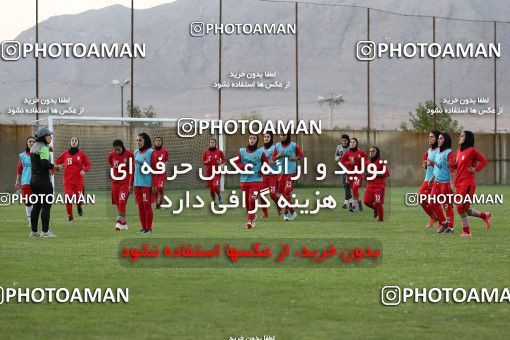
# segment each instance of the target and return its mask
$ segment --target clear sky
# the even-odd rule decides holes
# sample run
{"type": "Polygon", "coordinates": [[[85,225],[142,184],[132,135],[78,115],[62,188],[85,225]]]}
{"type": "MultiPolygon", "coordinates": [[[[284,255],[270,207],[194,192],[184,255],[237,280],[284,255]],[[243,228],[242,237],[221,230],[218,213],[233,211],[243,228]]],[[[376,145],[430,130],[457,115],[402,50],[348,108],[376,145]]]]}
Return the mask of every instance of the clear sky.
{"type": "MultiPolygon", "coordinates": [[[[9,40],[13,39],[21,32],[35,25],[35,6],[36,0],[2,0],[0,3],[0,41],[9,40]]],[[[39,0],[39,22],[43,21],[52,16],[67,14],[75,14],[89,10],[102,8],[116,4],[120,4],[130,8],[132,0],[39,0]]],[[[134,0],[135,8],[141,9],[153,7],[162,4],[172,2],[176,0],[134,0]]]]}

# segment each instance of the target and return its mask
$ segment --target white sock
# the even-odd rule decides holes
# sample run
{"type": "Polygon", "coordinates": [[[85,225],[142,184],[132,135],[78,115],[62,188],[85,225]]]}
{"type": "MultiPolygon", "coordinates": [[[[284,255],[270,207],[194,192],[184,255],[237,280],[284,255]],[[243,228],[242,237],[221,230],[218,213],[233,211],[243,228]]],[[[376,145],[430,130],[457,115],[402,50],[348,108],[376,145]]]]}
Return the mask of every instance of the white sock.
{"type": "Polygon", "coordinates": [[[25,206],[27,216],[29,224],[31,224],[31,213],[33,206],[25,206]]]}

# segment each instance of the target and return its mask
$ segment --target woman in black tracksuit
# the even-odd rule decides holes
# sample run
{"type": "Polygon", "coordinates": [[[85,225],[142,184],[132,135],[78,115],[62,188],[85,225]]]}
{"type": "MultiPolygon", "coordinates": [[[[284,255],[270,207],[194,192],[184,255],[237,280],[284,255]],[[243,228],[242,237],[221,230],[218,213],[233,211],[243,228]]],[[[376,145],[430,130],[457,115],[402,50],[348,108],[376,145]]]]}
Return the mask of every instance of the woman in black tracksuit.
{"type": "Polygon", "coordinates": [[[48,201],[46,195],[53,194],[53,186],[51,182],[50,171],[54,166],[50,160],[50,151],[49,144],[51,143],[53,132],[46,128],[39,128],[36,133],[36,142],[30,150],[30,156],[32,167],[30,186],[32,194],[38,195],[37,201],[33,206],[31,214],[31,225],[32,231],[29,236],[32,237],[56,237],[49,229],[50,213],[51,205],[48,201]],[[42,233],[38,234],[38,226],[39,214],[41,215],[42,227],[42,233]]]}

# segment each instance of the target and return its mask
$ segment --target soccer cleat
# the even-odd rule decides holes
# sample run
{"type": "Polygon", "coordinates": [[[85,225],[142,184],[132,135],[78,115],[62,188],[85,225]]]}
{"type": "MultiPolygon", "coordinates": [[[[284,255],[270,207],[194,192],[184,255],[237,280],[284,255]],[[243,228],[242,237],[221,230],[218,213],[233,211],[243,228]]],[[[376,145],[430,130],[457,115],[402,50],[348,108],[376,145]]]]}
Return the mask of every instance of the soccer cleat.
{"type": "Polygon", "coordinates": [[[443,233],[448,229],[447,226],[447,222],[443,222],[441,225],[441,226],[438,231],[438,233],[443,233]]]}
{"type": "Polygon", "coordinates": [[[491,224],[491,219],[490,221],[491,214],[488,212],[484,212],[485,216],[485,218],[483,219],[486,225],[486,229],[489,229],[491,224]]]}
{"type": "Polygon", "coordinates": [[[40,233],[38,232],[32,232],[34,231],[30,232],[29,237],[39,237],[40,235],[40,233]]]}
{"type": "Polygon", "coordinates": [[[351,205],[351,208],[349,208],[349,211],[353,213],[355,212],[355,210],[351,205]]]}
{"type": "Polygon", "coordinates": [[[290,220],[289,219],[288,213],[287,215],[286,212],[283,216],[283,220],[286,221],[290,220]]]}
{"type": "Polygon", "coordinates": [[[42,238],[52,238],[56,237],[55,233],[54,235],[49,229],[47,232],[42,232],[41,235],[42,238]]]}
{"type": "Polygon", "coordinates": [[[446,233],[454,233],[455,231],[455,229],[453,228],[447,228],[446,233]]]}
{"type": "Polygon", "coordinates": [[[158,209],[160,209],[160,205],[158,204],[156,204],[155,208],[158,209]]]}
{"type": "Polygon", "coordinates": [[[363,210],[363,203],[360,201],[358,201],[358,203],[359,211],[362,212],[363,210]]]}
{"type": "Polygon", "coordinates": [[[437,221],[433,218],[431,218],[428,223],[427,222],[426,228],[431,228],[435,225],[433,224],[437,221]]]}
{"type": "Polygon", "coordinates": [[[248,222],[247,220],[246,227],[248,229],[252,229],[254,225],[254,222],[249,220],[248,222]]]}
{"type": "Polygon", "coordinates": [[[121,224],[120,223],[116,223],[115,227],[114,228],[115,231],[120,231],[121,229],[121,224]]]}
{"type": "Polygon", "coordinates": [[[146,230],[142,233],[145,234],[152,234],[152,230],[146,230]]]}
{"type": "Polygon", "coordinates": [[[462,237],[471,237],[472,236],[471,233],[468,233],[464,232],[459,235],[462,237]]]}
{"type": "Polygon", "coordinates": [[[77,209],[79,216],[82,216],[83,214],[83,210],[81,206],[78,206],[77,209]]]}
{"type": "Polygon", "coordinates": [[[139,234],[142,234],[146,231],[144,229],[141,229],[135,233],[139,234]]]}
{"type": "Polygon", "coordinates": [[[120,230],[128,230],[128,225],[126,224],[121,224],[120,226],[120,230]]]}
{"type": "Polygon", "coordinates": [[[71,222],[73,221],[73,217],[72,216],[68,216],[68,221],[71,222]]]}
{"type": "Polygon", "coordinates": [[[342,207],[343,209],[347,209],[347,205],[345,202],[342,207]]]}
{"type": "Polygon", "coordinates": [[[295,220],[298,216],[298,215],[295,210],[292,214],[291,213],[289,217],[288,217],[290,221],[295,220]]]}

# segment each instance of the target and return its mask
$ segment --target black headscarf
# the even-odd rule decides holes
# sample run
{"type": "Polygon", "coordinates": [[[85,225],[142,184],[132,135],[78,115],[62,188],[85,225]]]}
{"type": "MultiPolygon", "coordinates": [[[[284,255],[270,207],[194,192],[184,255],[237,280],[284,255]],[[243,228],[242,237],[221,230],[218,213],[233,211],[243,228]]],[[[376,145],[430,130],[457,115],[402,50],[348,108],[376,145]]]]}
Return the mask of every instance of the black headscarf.
{"type": "Polygon", "coordinates": [[[464,131],[465,137],[464,141],[460,146],[460,150],[462,151],[470,147],[474,147],[475,140],[474,138],[474,134],[470,131],[464,131]]]}
{"type": "Polygon", "coordinates": [[[354,148],[350,148],[349,146],[349,150],[352,152],[356,152],[358,149],[358,142],[357,138],[353,138],[355,137],[351,138],[351,140],[355,140],[356,141],[356,145],[354,148]]]}
{"type": "Polygon", "coordinates": [[[257,150],[258,149],[258,145],[259,139],[258,135],[254,135],[252,136],[256,136],[257,140],[255,144],[252,146],[248,143],[247,148],[249,151],[253,151],[252,152],[257,150]]]}
{"type": "Polygon", "coordinates": [[[148,134],[144,132],[143,132],[138,135],[138,136],[143,138],[144,142],[144,144],[140,149],[139,147],[139,151],[143,152],[144,151],[152,147],[152,143],[150,138],[148,134]]]}
{"type": "Polygon", "coordinates": [[[432,130],[430,133],[434,134],[435,138],[435,143],[434,143],[430,146],[433,150],[434,149],[438,147],[438,138],[440,134],[441,133],[437,130],[432,130]]]}
{"type": "Polygon", "coordinates": [[[380,157],[380,151],[378,147],[374,146],[371,147],[375,149],[376,149],[376,153],[374,157],[370,157],[370,161],[373,163],[375,163],[380,157]]]}
{"type": "Polygon", "coordinates": [[[291,135],[290,130],[287,134],[287,137],[285,141],[281,141],[281,144],[285,146],[287,146],[291,141],[291,135]]]}
{"type": "Polygon", "coordinates": [[[74,155],[79,152],[79,147],[78,149],[79,144],[79,140],[78,138],[73,136],[73,137],[70,139],[75,138],[78,140],[78,145],[75,147],[70,147],[68,150],[68,151],[70,155],[74,155]]]}
{"type": "Polygon", "coordinates": [[[443,143],[440,147],[440,152],[441,152],[447,149],[451,149],[451,147],[452,143],[451,138],[448,133],[444,132],[440,134],[444,137],[444,141],[443,143]]]}
{"type": "Polygon", "coordinates": [[[156,137],[155,140],[159,138],[161,141],[161,145],[159,147],[155,145],[154,148],[157,150],[161,150],[163,146],[163,139],[160,137],[156,137]]]}
{"type": "Polygon", "coordinates": [[[273,133],[269,132],[265,134],[267,134],[270,135],[271,139],[270,137],[270,142],[268,143],[264,143],[264,147],[267,149],[271,147],[273,144],[273,133]]]}
{"type": "Polygon", "coordinates": [[[50,144],[46,142],[46,136],[50,135],[49,134],[45,134],[47,135],[40,136],[36,138],[36,142],[40,142],[46,144],[46,145],[50,144]]]}
{"type": "Polygon", "coordinates": [[[208,150],[212,152],[216,151],[217,149],[217,140],[214,138],[212,138],[208,141],[211,142],[209,141],[214,140],[215,142],[216,147],[209,147],[208,150]]]}
{"type": "Polygon", "coordinates": [[[35,140],[35,138],[31,136],[27,138],[26,141],[26,147],[25,151],[29,153],[30,153],[30,148],[28,146],[28,140],[33,139],[35,140]]]}
{"type": "Polygon", "coordinates": [[[122,149],[122,153],[120,154],[124,153],[125,149],[125,147],[123,141],[119,139],[117,139],[113,141],[112,146],[115,147],[121,147],[122,149]]]}

